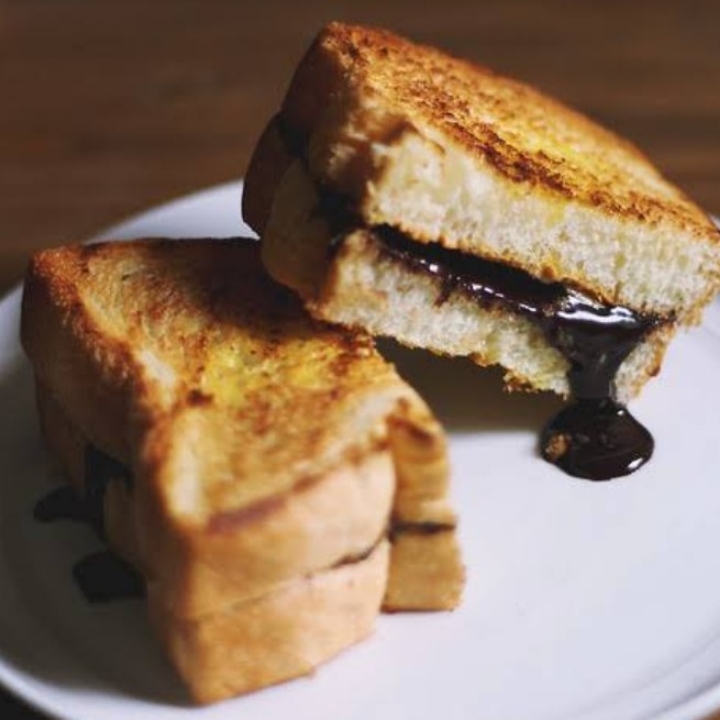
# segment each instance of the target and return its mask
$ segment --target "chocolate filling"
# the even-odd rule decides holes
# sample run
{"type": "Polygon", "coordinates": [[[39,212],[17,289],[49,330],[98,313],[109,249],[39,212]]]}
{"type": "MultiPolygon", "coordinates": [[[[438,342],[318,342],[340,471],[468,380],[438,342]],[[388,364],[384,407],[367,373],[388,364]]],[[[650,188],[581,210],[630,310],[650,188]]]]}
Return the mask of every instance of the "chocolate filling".
{"type": "MultiPolygon", "coordinates": [[[[652,435],[616,399],[614,380],[620,365],[653,329],[670,319],[636,313],[625,307],[604,304],[559,283],[545,283],[522,271],[497,262],[488,261],[434,244],[416,243],[392,228],[384,226],[370,228],[383,242],[387,252],[399,261],[440,278],[442,290],[437,301],[441,305],[454,290],[460,290],[485,306],[500,306],[529,317],[540,326],[549,343],[565,357],[569,364],[568,378],[572,403],[549,421],[541,433],[540,448],[543,458],[574,476],[592,480],[606,480],[632,473],[650,460],[654,447],[652,435]]],[[[329,252],[335,252],[346,231],[361,224],[356,216],[351,200],[325,187],[318,187],[319,211],[326,219],[333,237],[329,252]]],[[[278,117],[278,127],[289,154],[306,162],[306,139],[278,117]]]]}
{"type": "Polygon", "coordinates": [[[453,524],[427,521],[425,522],[395,522],[391,524],[389,532],[389,537],[391,541],[395,541],[400,535],[423,535],[425,536],[434,535],[445,532],[453,532],[457,527],[453,524]]]}
{"type": "MultiPolygon", "coordinates": [[[[123,482],[128,489],[132,489],[132,473],[126,466],[89,443],[84,452],[84,496],[79,496],[72,487],[58,487],[36,503],[33,517],[40,522],[49,522],[62,519],[89,523],[101,538],[105,538],[103,510],[105,492],[110,482],[123,482]]],[[[131,597],[140,597],[145,593],[142,577],[127,563],[108,550],[89,555],[76,563],[73,569],[73,577],[87,600],[91,602],[100,602],[131,597]]]]}
{"type": "Polygon", "coordinates": [[[541,452],[543,457],[571,475],[593,480],[604,480],[629,474],[641,467],[652,455],[654,444],[651,434],[616,400],[614,380],[620,365],[647,335],[664,320],[656,316],[639,314],[625,307],[604,304],[560,283],[541,281],[518,269],[432,244],[419,244],[390,228],[380,227],[373,230],[389,256],[407,266],[436,277],[441,283],[438,305],[448,300],[452,292],[459,291],[485,307],[508,309],[533,321],[541,328],[549,343],[565,357],[569,364],[568,377],[573,402],[548,423],[541,434],[541,452]]]}
{"type": "Polygon", "coordinates": [[[145,593],[144,583],[141,575],[130,565],[110,551],[101,551],[87,556],[75,564],[72,571],[74,579],[86,599],[91,603],[105,602],[122,599],[143,597],[145,593]]]}
{"type": "Polygon", "coordinates": [[[84,502],[71,486],[63,486],[53,490],[36,503],[33,514],[35,520],[45,523],[60,520],[69,520],[77,522],[88,522],[88,515],[84,502]]]}
{"type": "Polygon", "coordinates": [[[133,479],[131,470],[114,458],[93,445],[89,444],[85,447],[84,460],[84,486],[85,490],[84,501],[89,521],[101,537],[104,537],[104,498],[108,485],[112,482],[122,482],[128,491],[132,490],[133,479]]]}

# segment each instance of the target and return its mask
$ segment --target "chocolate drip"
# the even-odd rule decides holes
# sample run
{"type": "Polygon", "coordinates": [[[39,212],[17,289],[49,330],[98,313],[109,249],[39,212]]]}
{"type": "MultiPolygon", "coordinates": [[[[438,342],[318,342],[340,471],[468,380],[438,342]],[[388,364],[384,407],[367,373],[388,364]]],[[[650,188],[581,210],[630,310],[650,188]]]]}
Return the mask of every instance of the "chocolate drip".
{"type": "Polygon", "coordinates": [[[109,551],[103,551],[86,556],[73,566],[73,577],[86,599],[90,602],[96,603],[122,599],[143,597],[145,593],[142,577],[128,564],[109,551]]]}
{"type": "MultiPolygon", "coordinates": [[[[36,520],[42,522],[65,520],[84,522],[90,524],[100,537],[104,539],[104,496],[110,482],[116,481],[123,482],[128,489],[132,489],[132,473],[126,466],[89,443],[84,451],[84,495],[80,496],[69,486],[57,488],[36,503],[33,514],[36,520]]],[[[143,594],[142,578],[126,563],[109,551],[105,551],[87,556],[73,567],[73,576],[86,598],[93,603],[130,597],[137,597],[143,594]]]]}
{"type": "Polygon", "coordinates": [[[542,325],[547,337],[564,355],[571,365],[567,375],[574,401],[548,422],[541,435],[540,446],[543,457],[573,476],[594,480],[606,480],[630,474],[646,463],[653,454],[654,441],[648,430],[637,421],[625,407],[616,402],[614,381],[618,368],[655,323],[633,313],[625,308],[589,305],[585,299],[570,293],[559,311],[544,318],[542,325]]]}
{"type": "Polygon", "coordinates": [[[109,483],[113,481],[123,482],[128,490],[132,490],[132,473],[126,466],[89,443],[84,451],[84,494],[81,498],[71,487],[57,488],[36,503],[34,510],[35,519],[42,522],[48,522],[61,519],[86,522],[93,526],[100,537],[104,537],[104,522],[103,513],[104,497],[109,483]]]}
{"type": "Polygon", "coordinates": [[[573,476],[595,480],[606,480],[630,474],[639,468],[651,457],[654,445],[652,436],[623,406],[611,399],[579,399],[561,411],[545,426],[541,438],[541,448],[543,457],[573,476]]]}
{"type": "Polygon", "coordinates": [[[604,304],[559,283],[541,281],[516,268],[444,248],[436,244],[420,244],[387,227],[375,230],[389,254],[409,266],[439,278],[443,286],[436,302],[444,303],[453,291],[459,290],[486,307],[503,307],[528,317],[542,329],[547,339],[567,360],[570,366],[567,375],[573,402],[548,423],[541,436],[541,451],[544,458],[574,476],[595,480],[603,480],[628,474],[638,469],[651,457],[654,445],[652,436],[625,408],[616,402],[614,382],[617,371],[622,363],[647,334],[661,322],[660,318],[636,313],[625,307],[604,304]]]}
{"type": "Polygon", "coordinates": [[[392,542],[402,535],[408,534],[415,535],[426,535],[424,536],[434,535],[445,532],[450,532],[454,531],[456,526],[452,524],[426,521],[424,522],[397,522],[391,523],[389,531],[389,537],[392,542]]]}
{"type": "Polygon", "coordinates": [[[36,503],[33,514],[35,520],[45,523],[64,519],[79,522],[88,522],[87,510],[82,500],[70,486],[64,486],[55,489],[36,503]]]}
{"type": "Polygon", "coordinates": [[[100,536],[104,538],[104,496],[110,482],[117,481],[122,482],[128,490],[132,490],[132,473],[127,467],[92,444],[88,444],[85,449],[84,458],[84,483],[85,491],[84,498],[88,519],[100,536]]]}

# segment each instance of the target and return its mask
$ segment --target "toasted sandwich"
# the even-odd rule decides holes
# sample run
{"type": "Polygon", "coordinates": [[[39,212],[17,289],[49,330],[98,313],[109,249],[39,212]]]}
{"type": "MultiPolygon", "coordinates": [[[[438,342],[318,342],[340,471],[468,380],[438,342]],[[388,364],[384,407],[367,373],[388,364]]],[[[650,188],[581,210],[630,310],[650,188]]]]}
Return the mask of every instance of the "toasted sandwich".
{"type": "Polygon", "coordinates": [[[34,369],[42,432],[76,492],[93,506],[110,547],[141,572],[145,584],[149,617],[195,701],[211,702],[312,672],[315,667],[370,633],[379,610],[450,609],[460,601],[463,573],[448,496],[448,466],[444,433],[424,403],[377,352],[368,336],[338,331],[308,317],[299,300],[264,274],[255,240],[235,239],[179,241],[158,240],[65,247],[36,254],[27,273],[22,310],[21,340],[34,369]]]}
{"type": "Polygon", "coordinates": [[[611,396],[626,402],[659,370],[664,352],[677,327],[699,322],[702,310],[720,287],[720,234],[704,213],[664,178],[633,145],[535,89],[482,67],[378,29],[332,23],[322,30],[298,66],[281,107],[261,137],[248,169],[243,200],[244,219],[263,236],[263,260],[272,277],[299,292],[313,316],[443,354],[468,356],[481,365],[502,365],[508,385],[583,397],[611,396]]]}

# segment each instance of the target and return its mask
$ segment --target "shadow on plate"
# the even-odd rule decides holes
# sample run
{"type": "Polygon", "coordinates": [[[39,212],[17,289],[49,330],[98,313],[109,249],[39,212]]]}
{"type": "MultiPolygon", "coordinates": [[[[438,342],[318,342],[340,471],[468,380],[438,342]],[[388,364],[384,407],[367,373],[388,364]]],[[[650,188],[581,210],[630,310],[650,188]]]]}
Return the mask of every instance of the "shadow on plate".
{"type": "Polygon", "coordinates": [[[378,343],[378,348],[386,358],[395,364],[401,376],[413,386],[430,406],[448,431],[465,432],[502,432],[516,430],[527,430],[539,432],[545,424],[561,407],[563,401],[548,393],[528,393],[522,392],[508,393],[504,388],[501,371],[496,368],[480,368],[469,359],[440,357],[426,351],[407,349],[391,341],[384,340],[378,343]]]}
{"type": "Polygon", "coordinates": [[[76,561],[102,546],[88,527],[67,521],[44,524],[33,521],[33,505],[53,487],[37,428],[32,377],[26,363],[20,361],[0,369],[0,449],[4,470],[0,479],[0,583],[4,587],[0,599],[0,661],[24,675],[61,688],[106,693],[110,696],[129,696],[145,702],[188,707],[187,695],[156,643],[146,619],[142,600],[126,600],[94,605],[87,602],[73,582],[71,571],[76,561]]]}

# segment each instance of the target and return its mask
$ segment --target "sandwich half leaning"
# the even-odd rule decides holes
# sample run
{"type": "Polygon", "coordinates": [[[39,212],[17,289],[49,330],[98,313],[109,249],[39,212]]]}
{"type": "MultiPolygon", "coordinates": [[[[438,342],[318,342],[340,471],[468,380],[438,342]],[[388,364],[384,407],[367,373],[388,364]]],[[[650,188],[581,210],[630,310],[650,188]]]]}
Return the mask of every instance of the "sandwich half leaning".
{"type": "Polygon", "coordinates": [[[378,610],[450,609],[460,601],[463,573],[448,492],[448,462],[443,431],[420,398],[376,352],[369,337],[339,331],[309,318],[297,298],[263,273],[257,241],[235,240],[145,241],[65,247],[36,254],[27,273],[22,310],[22,342],[35,374],[41,425],[49,448],[112,549],[142,573],[151,622],[196,702],[212,702],[305,674],[371,632],[378,610]]]}
{"type": "Polygon", "coordinates": [[[481,365],[502,365],[508,385],[583,397],[607,396],[626,402],[659,370],[666,346],[678,327],[698,323],[702,310],[720,287],[720,235],[705,214],[663,177],[633,145],[531,87],[435,49],[413,43],[384,30],[333,23],[322,30],[298,66],[281,107],[261,137],[247,172],[243,208],[246,221],[263,236],[263,261],[272,276],[299,293],[314,316],[442,354],[468,356],[481,365]]]}

